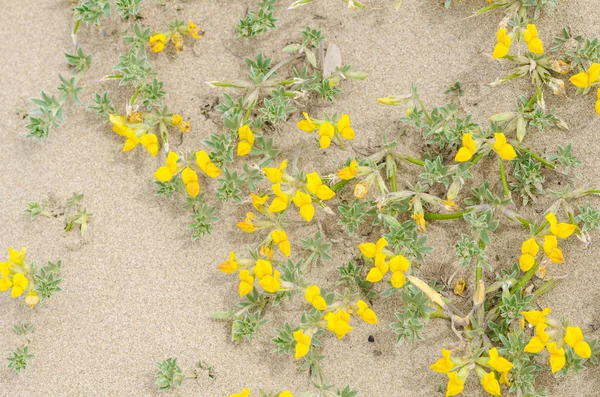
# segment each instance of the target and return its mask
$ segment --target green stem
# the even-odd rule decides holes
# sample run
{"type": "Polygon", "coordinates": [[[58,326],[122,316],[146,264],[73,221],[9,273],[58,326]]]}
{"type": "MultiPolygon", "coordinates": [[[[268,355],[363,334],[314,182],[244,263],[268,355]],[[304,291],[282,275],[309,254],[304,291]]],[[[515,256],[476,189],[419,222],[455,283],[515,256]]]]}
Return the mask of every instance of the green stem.
{"type": "Polygon", "coordinates": [[[420,97],[418,96],[417,95],[417,100],[421,107],[421,108],[423,111],[426,118],[429,123],[432,123],[432,120],[420,97]]]}
{"type": "Polygon", "coordinates": [[[510,197],[510,191],[507,182],[507,180],[505,172],[505,166],[504,162],[500,157],[499,159],[499,170],[502,183],[502,185],[505,197],[508,198],[510,197]]]}
{"type": "Polygon", "coordinates": [[[547,167],[555,171],[556,167],[556,166],[542,157],[538,155],[530,150],[522,146],[519,148],[525,152],[529,154],[535,159],[543,164],[547,167]]]}
{"type": "Polygon", "coordinates": [[[600,194],[600,189],[591,189],[586,191],[582,194],[584,195],[591,194],[600,194]]]}
{"type": "Polygon", "coordinates": [[[473,165],[477,164],[481,159],[483,157],[483,153],[479,153],[478,155],[474,157],[472,161],[471,161],[473,165]]]}
{"type": "Polygon", "coordinates": [[[337,193],[338,191],[348,183],[351,182],[348,180],[342,180],[338,182],[333,186],[331,188],[332,191],[337,193]]]}
{"type": "Polygon", "coordinates": [[[422,160],[417,159],[409,156],[402,156],[401,158],[406,161],[413,164],[423,167],[425,164],[426,163],[422,160]]]}
{"type": "Polygon", "coordinates": [[[529,269],[513,287],[510,291],[511,296],[512,295],[518,290],[524,287],[530,280],[538,269],[540,264],[541,258],[538,258],[535,262],[531,269],[529,269]]]}
{"type": "Polygon", "coordinates": [[[445,220],[458,219],[462,218],[464,214],[469,212],[471,211],[462,211],[464,212],[450,213],[445,214],[433,213],[424,213],[424,219],[427,220],[445,220]]]}
{"type": "Polygon", "coordinates": [[[531,222],[524,218],[520,217],[516,217],[516,218],[520,223],[526,227],[530,227],[531,226],[531,222]]]}
{"type": "Polygon", "coordinates": [[[138,88],[137,88],[135,92],[130,101],[130,106],[133,106],[141,90],[141,86],[138,88]]]}
{"type": "Polygon", "coordinates": [[[394,169],[390,178],[392,192],[396,192],[398,191],[397,184],[397,176],[396,171],[394,166],[394,169]]]}
{"type": "MultiPolygon", "coordinates": [[[[476,288],[479,288],[479,282],[482,278],[483,272],[483,267],[480,260],[477,260],[476,267],[475,282],[476,288]]],[[[484,250],[486,246],[485,241],[484,243],[481,239],[479,242],[479,249],[484,250]]]]}
{"type": "Polygon", "coordinates": [[[340,146],[342,150],[346,150],[346,149],[345,145],[340,137],[341,136],[337,133],[335,133],[336,140],[337,140],[340,145],[340,146]]]}
{"type": "Polygon", "coordinates": [[[81,23],[81,20],[77,20],[73,28],[72,34],[75,35],[77,34],[79,27],[81,23]]]}

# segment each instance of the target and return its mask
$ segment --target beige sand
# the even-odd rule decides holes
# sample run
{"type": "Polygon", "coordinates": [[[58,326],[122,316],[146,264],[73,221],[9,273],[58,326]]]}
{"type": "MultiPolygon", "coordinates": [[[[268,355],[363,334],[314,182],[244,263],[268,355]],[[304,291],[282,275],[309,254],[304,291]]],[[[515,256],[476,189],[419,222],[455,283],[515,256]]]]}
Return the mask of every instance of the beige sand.
{"type": "MultiPolygon", "coordinates": [[[[298,392],[309,389],[310,381],[291,358],[270,355],[272,326],[266,327],[262,337],[240,345],[231,344],[227,325],[209,319],[209,314],[236,302],[236,281],[214,269],[232,248],[240,251],[260,238],[240,233],[234,225],[246,210],[238,207],[225,216],[213,236],[191,244],[181,204],[154,197],[152,174],[163,158],[152,159],[140,150],[121,154],[122,140],[96,117],[80,108],[68,107],[66,124],[42,144],[25,138],[24,125],[14,108],[29,108],[28,98],[57,86],[57,73],[69,74],[62,53],[74,49],[70,38],[71,18],[70,1],[3,0],[1,17],[0,128],[2,142],[0,189],[3,195],[0,248],[27,246],[32,260],[64,259],[63,292],[34,311],[3,294],[0,298],[1,354],[6,355],[21,342],[9,329],[14,322],[31,321],[36,324],[32,347],[36,357],[22,377],[0,368],[0,396],[156,396],[154,384],[155,362],[175,355],[185,369],[201,358],[216,366],[217,380],[189,381],[175,396],[221,397],[248,387],[257,395],[258,388],[298,392]],[[28,202],[52,194],[66,199],[74,191],[85,192],[85,205],[95,214],[88,238],[84,243],[76,233],[65,234],[57,221],[42,219],[33,223],[22,212],[28,202]]],[[[144,24],[156,30],[177,17],[195,20],[207,34],[181,55],[170,51],[149,57],[168,93],[166,104],[192,121],[193,129],[174,150],[198,150],[201,140],[221,128],[200,113],[205,105],[213,103],[221,94],[203,83],[207,80],[240,78],[245,71],[242,58],[263,51],[280,59],[280,52],[306,25],[322,28],[325,35],[342,48],[345,61],[370,74],[366,81],[344,84],[345,92],[333,106],[320,105],[311,111],[349,112],[358,136],[352,145],[361,152],[380,144],[384,131],[398,139],[404,151],[418,155],[422,141],[398,122],[401,110],[378,105],[375,97],[407,92],[415,82],[427,104],[445,104],[444,89],[459,80],[467,91],[460,104],[482,124],[489,115],[511,109],[518,94],[532,92],[525,82],[492,88],[487,85],[509,68],[489,58],[500,13],[464,20],[485,1],[469,1],[446,12],[437,0],[406,2],[398,13],[387,0],[371,1],[377,9],[352,12],[336,0],[320,0],[295,12],[281,12],[289,0],[278,6],[279,28],[274,32],[248,42],[233,39],[234,26],[255,1],[167,1],[163,8],[158,0],[146,0],[142,10],[144,24]]],[[[446,378],[426,369],[454,339],[445,322],[435,320],[426,331],[427,341],[396,347],[394,333],[387,327],[400,303],[397,297],[376,302],[375,309],[380,317],[380,326],[360,325],[340,342],[327,337],[324,367],[332,382],[342,387],[346,382],[362,390],[361,396],[435,396],[446,378]],[[375,335],[376,343],[367,343],[368,335],[375,335]]],[[[598,244],[586,251],[574,238],[564,245],[568,263],[551,268],[550,274],[570,276],[540,303],[584,327],[600,326],[598,244]]],[[[588,164],[582,178],[571,183],[599,187],[598,134],[600,119],[594,114],[592,96],[567,100],[548,96],[547,101],[572,126],[568,133],[554,129],[527,138],[538,152],[555,150],[557,144],[574,143],[573,151],[588,164]]],[[[110,71],[125,48],[119,36],[123,25],[115,16],[101,30],[81,28],[80,42],[95,58],[87,77],[83,100],[89,105],[93,92],[111,89],[114,101],[123,104],[127,95],[114,84],[95,82],[110,71]]],[[[562,0],[555,16],[539,21],[539,31],[546,42],[565,24],[588,36],[600,32],[597,0],[562,0]]],[[[427,234],[436,250],[419,272],[425,279],[448,277],[455,269],[452,245],[462,222],[431,224],[427,234]]],[[[599,396],[598,367],[564,379],[541,378],[552,396],[599,396]]],[[[521,237],[504,224],[494,238],[495,268],[516,261],[521,237]]],[[[316,143],[290,123],[272,132],[284,157],[291,157],[299,141],[312,148],[316,143]]],[[[335,148],[323,153],[315,149],[299,158],[302,167],[333,171],[330,160],[344,160],[349,153],[335,148]]],[[[335,260],[316,277],[334,280],[335,268],[356,253],[355,242],[334,245],[335,260]]],[[[298,301],[267,313],[277,327],[286,319],[298,321],[298,301]]],[[[328,238],[340,237],[334,219],[324,222],[328,238]]],[[[484,396],[482,389],[472,379],[464,396],[484,396]]],[[[550,188],[567,181],[550,175],[550,188]]],[[[543,210],[550,199],[541,199],[534,209],[543,210]]],[[[317,230],[314,226],[293,236],[304,236],[317,230]]],[[[378,239],[377,231],[364,239],[378,239]]],[[[401,180],[410,180],[413,171],[401,180]]]]}

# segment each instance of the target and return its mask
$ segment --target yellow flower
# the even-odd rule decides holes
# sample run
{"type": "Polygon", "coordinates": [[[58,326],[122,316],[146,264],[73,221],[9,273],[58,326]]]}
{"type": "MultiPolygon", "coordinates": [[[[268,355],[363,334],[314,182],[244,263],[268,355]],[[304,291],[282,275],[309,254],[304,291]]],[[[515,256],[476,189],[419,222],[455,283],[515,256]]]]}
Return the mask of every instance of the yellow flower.
{"type": "Polygon", "coordinates": [[[10,266],[11,265],[7,262],[0,262],[0,292],[2,292],[6,291],[12,287],[12,282],[9,278],[9,274],[11,273],[10,266]]]}
{"type": "Polygon", "coordinates": [[[143,134],[140,139],[140,144],[141,142],[142,146],[146,148],[150,155],[154,157],[157,155],[159,148],[157,136],[154,134],[143,134]]]}
{"type": "Polygon", "coordinates": [[[364,181],[355,185],[353,193],[356,198],[361,199],[365,197],[369,190],[369,185],[364,181]]]}
{"type": "Polygon", "coordinates": [[[166,41],[166,36],[162,33],[158,33],[151,35],[149,38],[149,42],[150,48],[152,52],[159,52],[163,51],[166,41]]]}
{"type": "Polygon", "coordinates": [[[137,136],[133,130],[132,131],[128,133],[126,141],[122,149],[122,152],[125,152],[133,150],[140,143],[140,139],[137,136]]]}
{"type": "Polygon", "coordinates": [[[306,175],[307,179],[307,184],[306,186],[309,192],[316,195],[319,199],[325,201],[330,199],[335,196],[335,192],[332,191],[327,185],[323,184],[321,179],[317,173],[315,172],[306,175]]]}
{"type": "Polygon", "coordinates": [[[544,324],[546,321],[547,316],[551,313],[551,309],[550,308],[546,308],[541,311],[525,311],[521,312],[527,322],[534,326],[536,326],[539,324],[544,324]]]}
{"type": "Polygon", "coordinates": [[[500,385],[493,372],[489,372],[484,375],[483,379],[481,379],[481,383],[485,391],[491,395],[496,396],[500,396],[501,394],[500,385]]]}
{"type": "Polygon", "coordinates": [[[171,37],[171,41],[172,41],[175,47],[175,48],[178,52],[182,52],[184,50],[183,39],[182,35],[178,32],[175,32],[171,37]]]}
{"type": "Polygon", "coordinates": [[[509,161],[516,157],[516,153],[512,145],[507,143],[505,135],[502,133],[495,133],[495,142],[493,145],[493,147],[499,155],[501,159],[509,161]]]}
{"type": "Polygon", "coordinates": [[[444,356],[430,366],[430,369],[436,372],[441,373],[449,373],[453,369],[455,365],[451,359],[451,350],[442,349],[442,356],[444,356]]]}
{"type": "Polygon", "coordinates": [[[8,248],[8,257],[9,255],[8,263],[12,263],[18,265],[22,265],[26,252],[26,247],[22,247],[20,251],[16,251],[16,250],[12,248],[8,248]]]}
{"type": "Polygon", "coordinates": [[[529,51],[535,54],[543,54],[544,50],[542,41],[539,37],[536,26],[533,24],[528,24],[525,32],[523,37],[528,47],[529,51]]]}
{"type": "Polygon", "coordinates": [[[190,20],[188,23],[188,28],[187,30],[190,35],[196,39],[198,39],[202,37],[202,34],[199,33],[199,28],[190,20]]]}
{"type": "Polygon", "coordinates": [[[191,127],[191,123],[183,120],[181,115],[177,114],[173,114],[173,124],[177,126],[183,134],[189,131],[191,127]]]}
{"type": "Polygon", "coordinates": [[[308,286],[305,292],[304,296],[308,303],[309,303],[316,309],[321,311],[326,310],[327,306],[325,299],[320,295],[320,289],[317,285],[308,286]]]}
{"type": "Polygon", "coordinates": [[[538,323],[536,326],[536,332],[535,336],[533,336],[525,347],[523,352],[532,353],[537,353],[541,352],[548,343],[549,339],[549,335],[545,331],[547,325],[544,323],[538,323]]]}
{"type": "Polygon", "coordinates": [[[265,245],[261,245],[260,248],[260,256],[267,257],[268,259],[272,259],[274,255],[274,253],[273,249],[269,246],[265,245]]]}
{"type": "Polygon", "coordinates": [[[197,172],[187,167],[182,170],[181,175],[182,180],[186,187],[187,192],[191,197],[196,198],[200,191],[200,186],[198,181],[198,177],[197,172]]]}
{"type": "Polygon", "coordinates": [[[109,115],[109,119],[113,125],[112,129],[116,133],[121,136],[125,137],[134,132],[133,131],[133,130],[125,124],[125,120],[126,120],[125,116],[110,114],[109,115]]]}
{"type": "Polygon", "coordinates": [[[231,251],[229,255],[229,260],[225,261],[218,265],[218,269],[223,272],[229,274],[230,274],[236,271],[239,267],[236,260],[236,256],[235,252],[231,251]]]}
{"type": "Polygon", "coordinates": [[[577,228],[577,226],[573,224],[562,223],[558,223],[557,219],[554,213],[548,213],[545,218],[549,222],[550,226],[550,231],[553,235],[558,237],[564,239],[568,238],[571,234],[573,234],[577,228]]]}
{"type": "Polygon", "coordinates": [[[264,277],[268,275],[271,275],[273,271],[272,266],[272,264],[268,261],[260,259],[258,259],[255,266],[253,270],[254,274],[258,279],[262,279],[264,277]]]}
{"type": "Polygon", "coordinates": [[[204,150],[196,151],[196,162],[198,166],[205,174],[211,178],[216,178],[220,175],[222,171],[211,161],[208,154],[204,150]]]}
{"type": "Polygon", "coordinates": [[[250,392],[248,388],[244,388],[240,393],[236,393],[229,396],[230,397],[248,397],[250,393],[250,392]]]}
{"type": "Polygon", "coordinates": [[[348,323],[350,320],[350,315],[344,310],[342,309],[335,313],[335,314],[331,312],[326,314],[324,318],[327,322],[327,329],[335,333],[337,338],[341,339],[349,332],[353,329],[348,323]]]}
{"type": "Polygon", "coordinates": [[[275,270],[273,275],[266,275],[259,281],[259,285],[266,291],[271,293],[275,293],[280,290],[281,284],[279,280],[280,276],[280,271],[275,270]]]}
{"type": "Polygon", "coordinates": [[[238,222],[237,226],[242,230],[245,232],[250,233],[255,231],[256,227],[253,223],[255,216],[252,212],[248,212],[244,221],[240,222],[238,222]]]}
{"type": "Polygon", "coordinates": [[[287,390],[285,391],[281,393],[280,393],[278,397],[294,397],[292,393],[287,390]]]}
{"type": "Polygon", "coordinates": [[[597,100],[595,104],[595,110],[598,115],[600,115],[600,88],[598,88],[597,93],[597,100]]]}
{"type": "Polygon", "coordinates": [[[16,273],[13,278],[12,283],[11,297],[14,298],[21,296],[23,292],[27,289],[29,282],[26,276],[22,273],[16,273]]]}
{"type": "Polygon", "coordinates": [[[547,348],[550,355],[549,359],[551,367],[552,373],[555,373],[562,369],[566,363],[565,352],[564,348],[558,348],[556,342],[552,342],[548,344],[547,348]]]}
{"type": "Polygon", "coordinates": [[[333,125],[327,121],[319,126],[319,134],[320,138],[319,142],[322,149],[326,149],[330,146],[332,138],[333,138],[335,133],[335,129],[333,125]]]}
{"type": "Polygon", "coordinates": [[[590,358],[591,354],[591,349],[589,345],[585,340],[581,328],[577,327],[568,326],[565,333],[564,340],[567,345],[574,349],[575,353],[579,356],[583,358],[590,358]]]}
{"type": "Polygon", "coordinates": [[[300,209],[300,213],[303,219],[309,222],[314,218],[315,209],[312,203],[312,199],[310,195],[298,190],[294,196],[293,201],[296,206],[300,209]]]}
{"type": "Polygon", "coordinates": [[[167,182],[171,180],[177,171],[177,162],[179,158],[178,154],[175,152],[169,152],[166,159],[166,165],[161,167],[155,171],[154,175],[155,179],[156,179],[162,182],[167,182]]]}
{"type": "Polygon", "coordinates": [[[268,209],[268,212],[281,212],[285,210],[288,206],[289,202],[289,196],[281,190],[280,184],[272,184],[272,189],[276,196],[272,201],[268,209]]]}
{"type": "Polygon", "coordinates": [[[512,41],[511,37],[507,33],[507,28],[502,28],[497,31],[497,43],[492,54],[492,58],[502,58],[508,55],[512,41]]]}
{"type": "Polygon", "coordinates": [[[287,233],[281,229],[276,229],[272,231],[271,236],[273,242],[277,244],[280,251],[287,257],[289,258],[291,249],[290,243],[287,237],[287,233]]]}
{"type": "Polygon", "coordinates": [[[238,144],[237,151],[237,156],[244,156],[248,155],[251,151],[255,140],[254,135],[247,123],[238,129],[238,136],[240,140],[238,144]]]}
{"type": "Polygon", "coordinates": [[[355,135],[354,131],[351,127],[351,125],[349,115],[345,114],[343,114],[337,123],[337,128],[340,134],[343,138],[347,140],[351,140],[354,139],[355,135]]]}
{"type": "Polygon", "coordinates": [[[336,175],[341,179],[344,180],[350,180],[357,176],[358,170],[357,171],[359,163],[355,160],[352,160],[349,165],[348,167],[345,167],[339,170],[336,175]]]}
{"type": "Polygon", "coordinates": [[[253,193],[251,193],[252,202],[255,209],[257,209],[260,213],[264,212],[264,205],[268,200],[268,195],[259,196],[253,193]]]}
{"type": "Polygon", "coordinates": [[[38,294],[37,292],[30,289],[25,299],[25,303],[27,304],[32,308],[39,303],[40,299],[38,294]]]}
{"type": "Polygon", "coordinates": [[[302,120],[297,123],[297,127],[303,131],[308,132],[312,132],[319,128],[317,124],[315,124],[306,112],[303,112],[303,116],[305,117],[305,120],[302,120]]]}
{"type": "Polygon", "coordinates": [[[283,160],[278,168],[272,167],[267,167],[262,169],[269,181],[273,183],[277,183],[282,182],[284,174],[284,171],[287,167],[287,161],[283,160]]]}
{"type": "Polygon", "coordinates": [[[424,217],[424,213],[420,212],[416,213],[414,213],[410,218],[414,219],[419,231],[421,232],[425,232],[426,230],[426,223],[424,217]]]}
{"type": "Polygon", "coordinates": [[[488,351],[489,356],[489,360],[487,364],[489,366],[495,370],[499,372],[508,372],[513,368],[513,364],[504,358],[500,357],[496,348],[493,348],[488,351]]]}
{"type": "Polygon", "coordinates": [[[531,269],[535,262],[535,258],[540,248],[535,239],[536,238],[530,238],[522,243],[521,253],[522,253],[519,259],[519,264],[522,271],[525,272],[531,269]]]}
{"type": "Polygon", "coordinates": [[[476,142],[472,139],[473,133],[469,133],[467,134],[463,134],[462,139],[462,146],[457,153],[454,160],[458,162],[465,162],[471,159],[475,152],[477,147],[476,142]]]}
{"type": "Polygon", "coordinates": [[[511,381],[510,383],[508,376],[508,372],[502,372],[500,375],[499,379],[499,383],[502,384],[506,384],[509,386],[511,385],[511,381]]]}
{"type": "Polygon", "coordinates": [[[387,246],[388,243],[384,237],[382,237],[375,243],[363,243],[358,246],[359,249],[364,256],[368,258],[374,258],[378,254],[382,254],[383,249],[387,246]]]}
{"type": "Polygon", "coordinates": [[[309,352],[311,344],[311,337],[304,334],[303,329],[298,329],[293,334],[294,340],[297,342],[295,348],[295,359],[298,359],[304,356],[309,352]]]}
{"type": "Polygon", "coordinates": [[[242,269],[244,270],[240,270],[239,275],[240,282],[238,288],[239,293],[240,297],[244,297],[251,292],[253,288],[254,278],[247,269],[242,269]]]}
{"type": "Polygon", "coordinates": [[[410,264],[408,260],[402,255],[398,255],[389,260],[389,266],[391,273],[392,271],[391,283],[394,288],[398,288],[402,287],[405,283],[406,279],[404,272],[408,271],[410,264]]]}
{"type": "Polygon", "coordinates": [[[457,372],[448,372],[447,375],[449,379],[446,392],[446,397],[454,396],[460,394],[464,390],[464,386],[465,380],[460,378],[457,372]]]}
{"type": "Polygon", "coordinates": [[[558,248],[557,237],[553,235],[548,235],[544,237],[543,250],[551,261],[559,264],[564,263],[564,257],[562,251],[558,248]]]}
{"type": "Polygon", "coordinates": [[[596,82],[600,77],[600,64],[594,62],[586,72],[582,72],[575,75],[570,78],[570,82],[574,85],[579,88],[586,88],[590,86],[596,82]]]}
{"type": "Polygon", "coordinates": [[[361,318],[363,321],[369,324],[377,324],[378,320],[375,312],[370,308],[369,308],[367,303],[361,300],[358,300],[357,303],[358,309],[356,312],[361,318]]]}

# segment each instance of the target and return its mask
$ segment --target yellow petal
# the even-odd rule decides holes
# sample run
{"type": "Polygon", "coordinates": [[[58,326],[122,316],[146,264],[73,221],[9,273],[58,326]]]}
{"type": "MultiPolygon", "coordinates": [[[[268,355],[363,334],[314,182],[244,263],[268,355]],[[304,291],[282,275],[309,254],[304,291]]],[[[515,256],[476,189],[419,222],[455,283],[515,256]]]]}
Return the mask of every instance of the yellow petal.
{"type": "Polygon", "coordinates": [[[473,152],[469,150],[469,149],[465,147],[461,147],[457,153],[454,160],[458,162],[465,162],[469,160],[473,157],[473,152]]]}
{"type": "Polygon", "coordinates": [[[161,167],[155,171],[154,175],[155,179],[156,179],[162,182],[166,182],[170,181],[173,177],[173,174],[168,166],[163,166],[161,167]]]}
{"type": "Polygon", "coordinates": [[[590,85],[588,81],[588,74],[585,72],[581,72],[571,77],[569,80],[572,84],[579,88],[586,88],[590,85]]]}

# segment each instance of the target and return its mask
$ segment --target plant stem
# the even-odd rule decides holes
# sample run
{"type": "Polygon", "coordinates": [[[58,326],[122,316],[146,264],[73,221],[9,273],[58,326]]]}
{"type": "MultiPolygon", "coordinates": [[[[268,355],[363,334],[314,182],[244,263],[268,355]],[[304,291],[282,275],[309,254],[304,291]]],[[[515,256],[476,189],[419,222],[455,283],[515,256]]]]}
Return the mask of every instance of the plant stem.
{"type": "Polygon", "coordinates": [[[531,155],[531,157],[532,157],[540,162],[550,169],[555,170],[556,166],[537,154],[526,148],[522,146],[519,148],[525,152],[531,155]]]}
{"type": "Polygon", "coordinates": [[[537,259],[531,269],[529,269],[513,287],[510,291],[511,296],[512,295],[518,290],[522,288],[528,283],[535,273],[539,268],[540,263],[541,259],[537,259]]]}
{"type": "Polygon", "coordinates": [[[338,182],[333,186],[332,185],[331,189],[333,192],[337,192],[348,183],[349,183],[349,180],[342,180],[338,182]]]}
{"type": "Polygon", "coordinates": [[[336,140],[337,140],[340,145],[341,149],[344,150],[346,149],[345,145],[340,137],[341,136],[337,133],[335,133],[336,140]]]}
{"type": "Polygon", "coordinates": [[[409,156],[403,156],[402,159],[410,163],[423,167],[425,164],[426,163],[422,160],[417,159],[409,156]]]}
{"type": "MultiPolygon", "coordinates": [[[[483,268],[480,260],[477,260],[476,266],[476,270],[475,281],[476,288],[479,288],[479,282],[482,278],[483,272],[483,268]]],[[[485,241],[484,243],[481,239],[479,242],[479,249],[484,250],[486,246],[485,241]]]]}
{"type": "Polygon", "coordinates": [[[505,166],[504,162],[500,157],[499,160],[499,170],[502,183],[502,185],[505,197],[508,198],[510,197],[510,191],[507,182],[505,171],[505,166]]]}
{"type": "Polygon", "coordinates": [[[483,157],[483,153],[479,153],[478,155],[474,157],[472,161],[471,161],[473,165],[477,164],[481,159],[483,157]]]}
{"type": "Polygon", "coordinates": [[[427,220],[445,220],[458,219],[462,218],[464,214],[469,212],[471,211],[462,211],[464,212],[450,213],[446,214],[432,213],[424,213],[424,219],[427,220]]]}

